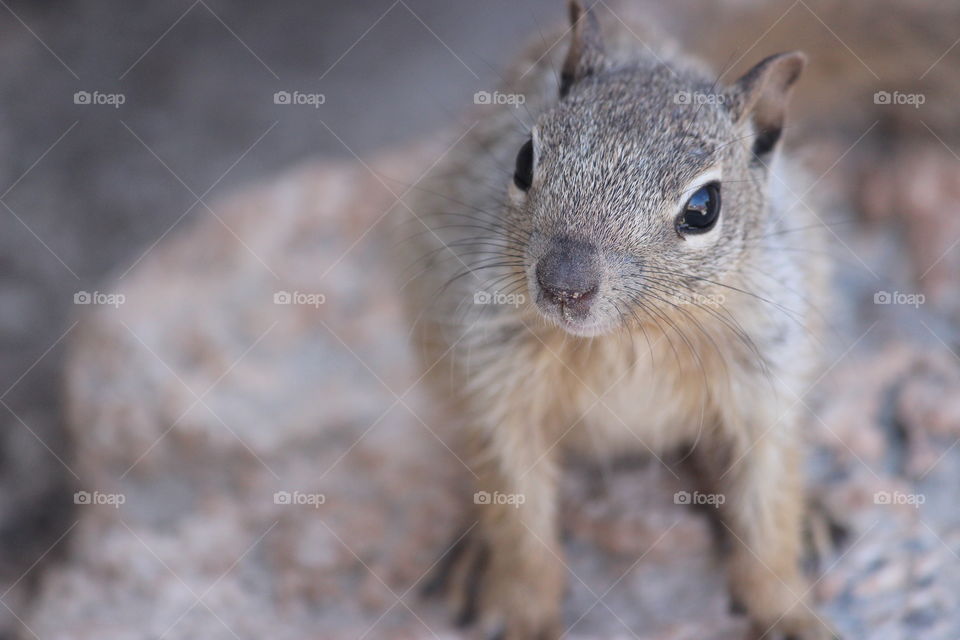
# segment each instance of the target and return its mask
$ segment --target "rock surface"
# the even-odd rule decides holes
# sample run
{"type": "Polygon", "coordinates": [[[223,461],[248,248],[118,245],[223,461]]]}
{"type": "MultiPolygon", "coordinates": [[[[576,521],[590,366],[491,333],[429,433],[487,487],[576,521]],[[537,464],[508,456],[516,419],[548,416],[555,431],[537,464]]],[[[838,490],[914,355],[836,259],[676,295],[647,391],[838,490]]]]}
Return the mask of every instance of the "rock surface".
{"type": "MultiPolygon", "coordinates": [[[[69,424],[76,446],[76,467],[90,504],[78,504],[66,560],[47,571],[32,605],[23,613],[21,637],[66,640],[148,638],[460,638],[442,605],[419,596],[425,576],[453,539],[472,501],[468,471],[447,443],[453,440],[413,375],[396,291],[386,273],[397,196],[418,173],[408,157],[374,162],[375,173],[359,165],[321,164],[306,166],[213,206],[217,213],[152,251],[122,285],[123,305],[98,307],[81,320],[67,371],[69,424]]],[[[934,307],[870,304],[882,280],[853,268],[840,270],[841,298],[826,359],[832,366],[804,402],[812,447],[811,484],[815,500],[849,528],[846,541],[819,559],[815,589],[823,610],[849,638],[957,638],[960,630],[960,516],[954,506],[960,466],[960,376],[951,329],[934,307]]],[[[565,475],[563,516],[571,576],[565,612],[569,638],[743,638],[745,621],[728,611],[719,557],[713,547],[707,519],[673,500],[686,481],[655,460],[603,469],[578,468],[565,475]]],[[[835,250],[882,273],[902,273],[890,254],[890,238],[851,234],[835,250]]]]}

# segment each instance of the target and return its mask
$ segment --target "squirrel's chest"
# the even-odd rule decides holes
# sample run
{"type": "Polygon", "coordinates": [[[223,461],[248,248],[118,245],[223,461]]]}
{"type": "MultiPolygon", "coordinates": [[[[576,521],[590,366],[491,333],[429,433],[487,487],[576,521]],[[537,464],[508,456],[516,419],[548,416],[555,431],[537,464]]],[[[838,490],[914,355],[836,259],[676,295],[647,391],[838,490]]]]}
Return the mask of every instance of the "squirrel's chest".
{"type": "Polygon", "coordinates": [[[606,361],[594,360],[580,363],[567,372],[573,381],[557,387],[572,391],[566,398],[565,424],[559,426],[568,431],[563,441],[567,446],[584,452],[605,455],[636,451],[659,453],[696,439],[699,431],[708,427],[715,416],[709,388],[724,379],[730,373],[709,358],[690,356],[686,359],[681,348],[650,349],[637,343],[635,352],[620,358],[607,355],[606,361]]]}

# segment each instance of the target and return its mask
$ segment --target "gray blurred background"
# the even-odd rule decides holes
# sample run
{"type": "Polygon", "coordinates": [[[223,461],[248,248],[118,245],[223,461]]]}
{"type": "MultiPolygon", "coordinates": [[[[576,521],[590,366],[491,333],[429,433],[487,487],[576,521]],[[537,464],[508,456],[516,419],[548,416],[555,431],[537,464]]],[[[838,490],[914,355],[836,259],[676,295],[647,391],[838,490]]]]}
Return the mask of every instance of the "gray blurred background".
{"type": "Polygon", "coordinates": [[[306,0],[271,2],[203,0],[145,3],[122,1],[12,0],[0,3],[0,86],[4,98],[0,114],[0,301],[2,460],[0,471],[0,567],[5,583],[16,579],[62,534],[72,501],[71,448],[60,422],[60,367],[73,322],[75,292],[106,290],[164,235],[187,227],[194,218],[212,215],[193,195],[209,200],[239,184],[267,176],[310,156],[362,157],[382,147],[417,138],[444,121],[452,121],[477,90],[495,83],[496,73],[529,33],[554,24],[562,17],[560,0],[460,2],[428,0],[338,2],[306,0]],[[320,107],[274,104],[275,91],[323,93],[327,101],[320,107]],[[123,94],[123,105],[74,104],[77,91],[123,94]]]}

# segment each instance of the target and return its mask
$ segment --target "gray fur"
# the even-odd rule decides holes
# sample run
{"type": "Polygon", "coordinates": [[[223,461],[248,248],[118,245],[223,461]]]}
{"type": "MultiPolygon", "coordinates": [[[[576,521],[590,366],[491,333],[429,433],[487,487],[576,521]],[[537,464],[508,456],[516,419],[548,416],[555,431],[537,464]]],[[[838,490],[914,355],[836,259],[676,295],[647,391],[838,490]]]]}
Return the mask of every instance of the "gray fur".
{"type": "Polygon", "coordinates": [[[482,491],[524,494],[526,501],[521,509],[481,508],[477,535],[492,555],[480,596],[483,619],[505,626],[508,638],[557,637],[564,570],[558,556],[555,479],[561,451],[607,455],[632,451],[660,452],[690,444],[731,499],[722,517],[741,542],[731,554],[731,586],[757,625],[816,640],[830,637],[829,627],[807,608],[796,606],[805,587],[797,568],[802,498],[794,405],[818,366],[813,346],[826,279],[812,212],[794,204],[774,152],[790,89],[804,63],[799,53],[767,59],[735,85],[718,87],[713,73],[645,34],[612,21],[605,24],[602,39],[588,15],[576,21],[569,55],[538,43],[512,68],[500,92],[524,94],[527,109],[485,105],[476,125],[408,200],[415,237],[405,246],[417,265],[405,296],[426,378],[467,442],[465,455],[482,491]],[[682,235],[674,225],[687,197],[719,172],[723,205],[717,226],[702,235],[682,235]],[[535,168],[528,192],[513,181],[515,154],[533,136],[535,168]],[[589,301],[564,294],[590,289],[589,301]],[[561,63],[571,86],[562,93],[561,63]],[[676,98],[703,95],[705,102],[676,98]]]}

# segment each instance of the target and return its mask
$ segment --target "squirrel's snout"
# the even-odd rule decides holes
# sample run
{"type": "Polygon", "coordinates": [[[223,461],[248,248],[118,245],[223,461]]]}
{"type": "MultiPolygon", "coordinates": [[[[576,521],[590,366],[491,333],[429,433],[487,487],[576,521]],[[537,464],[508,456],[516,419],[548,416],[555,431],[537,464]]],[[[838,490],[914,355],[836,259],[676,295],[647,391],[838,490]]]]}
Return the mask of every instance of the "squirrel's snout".
{"type": "Polygon", "coordinates": [[[589,310],[599,289],[600,277],[596,249],[590,243],[564,238],[560,238],[554,242],[551,248],[539,261],[536,268],[537,280],[543,296],[551,302],[561,307],[564,313],[571,313],[576,316],[584,316],[589,310]]]}

